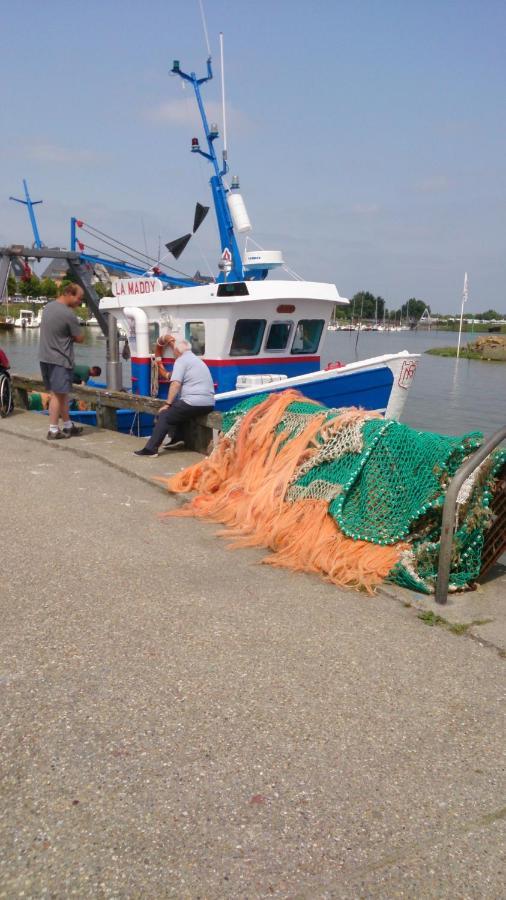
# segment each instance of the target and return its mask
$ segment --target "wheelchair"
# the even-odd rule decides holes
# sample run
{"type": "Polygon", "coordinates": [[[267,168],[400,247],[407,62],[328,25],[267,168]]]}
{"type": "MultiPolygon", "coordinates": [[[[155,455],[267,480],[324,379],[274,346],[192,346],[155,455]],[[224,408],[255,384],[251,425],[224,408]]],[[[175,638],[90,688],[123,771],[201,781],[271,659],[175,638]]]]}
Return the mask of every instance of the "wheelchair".
{"type": "Polygon", "coordinates": [[[0,366],[0,417],[4,418],[12,412],[14,406],[13,402],[12,385],[10,376],[7,370],[0,366]]]}

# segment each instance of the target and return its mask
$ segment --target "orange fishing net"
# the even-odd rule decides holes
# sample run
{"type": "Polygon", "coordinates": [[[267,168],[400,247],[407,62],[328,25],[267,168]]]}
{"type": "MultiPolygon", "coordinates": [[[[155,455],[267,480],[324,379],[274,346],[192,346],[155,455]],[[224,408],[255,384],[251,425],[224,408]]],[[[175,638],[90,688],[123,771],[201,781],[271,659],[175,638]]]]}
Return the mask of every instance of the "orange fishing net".
{"type": "Polygon", "coordinates": [[[169,516],[195,516],[222,523],[228,527],[219,534],[232,538],[231,547],[264,546],[274,551],[262,562],[299,571],[318,573],[338,586],[353,586],[372,593],[399,560],[405,544],[382,546],[346,537],[328,513],[328,501],[324,499],[287,500],[288,489],[303,465],[322,452],[322,445],[371,414],[355,409],[341,410],[329,418],[329,410],[314,402],[315,411],[300,432],[294,434],[280,428],[289,405],[302,399],[307,405],[312,403],[295,391],[285,391],[271,396],[248,411],[233,430],[224,435],[210,456],[170,479],[159,479],[174,493],[198,491],[198,495],[182,508],[165,514],[169,516]]]}

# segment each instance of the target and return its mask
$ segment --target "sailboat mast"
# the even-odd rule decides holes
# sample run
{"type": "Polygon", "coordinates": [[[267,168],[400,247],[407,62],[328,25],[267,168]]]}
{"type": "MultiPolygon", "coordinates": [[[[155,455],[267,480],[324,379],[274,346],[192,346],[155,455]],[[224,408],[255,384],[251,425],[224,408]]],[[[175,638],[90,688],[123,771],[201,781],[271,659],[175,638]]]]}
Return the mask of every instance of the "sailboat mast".
{"type": "Polygon", "coordinates": [[[468,297],[468,276],[466,271],[464,279],[464,284],[463,288],[461,309],[459,327],[458,340],[457,353],[456,355],[458,360],[460,354],[461,336],[463,324],[463,320],[464,306],[467,301],[468,297]]]}

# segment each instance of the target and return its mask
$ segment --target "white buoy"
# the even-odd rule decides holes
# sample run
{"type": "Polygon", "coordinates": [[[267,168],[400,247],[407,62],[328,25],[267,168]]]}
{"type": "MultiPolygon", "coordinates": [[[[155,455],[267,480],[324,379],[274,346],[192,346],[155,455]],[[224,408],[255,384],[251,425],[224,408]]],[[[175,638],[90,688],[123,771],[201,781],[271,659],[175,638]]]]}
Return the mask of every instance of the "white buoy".
{"type": "Polygon", "coordinates": [[[242,195],[238,192],[234,190],[228,193],[227,198],[229,209],[235,229],[238,233],[243,233],[251,231],[252,227],[242,195]]]}

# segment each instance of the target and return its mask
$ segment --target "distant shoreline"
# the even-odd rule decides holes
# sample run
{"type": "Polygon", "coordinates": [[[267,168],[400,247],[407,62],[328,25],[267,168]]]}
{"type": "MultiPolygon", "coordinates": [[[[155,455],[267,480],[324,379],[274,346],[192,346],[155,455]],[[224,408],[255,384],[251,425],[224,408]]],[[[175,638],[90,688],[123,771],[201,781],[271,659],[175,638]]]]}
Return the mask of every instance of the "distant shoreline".
{"type": "MultiPolygon", "coordinates": [[[[478,338],[473,344],[468,344],[460,349],[460,357],[468,359],[492,362],[506,362],[506,338],[499,335],[495,336],[490,335],[489,337],[484,337],[478,338]]],[[[457,357],[457,347],[440,347],[438,348],[432,348],[426,351],[427,354],[445,357],[457,357]]]]}

